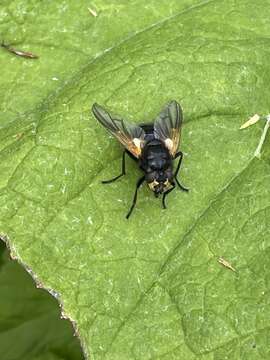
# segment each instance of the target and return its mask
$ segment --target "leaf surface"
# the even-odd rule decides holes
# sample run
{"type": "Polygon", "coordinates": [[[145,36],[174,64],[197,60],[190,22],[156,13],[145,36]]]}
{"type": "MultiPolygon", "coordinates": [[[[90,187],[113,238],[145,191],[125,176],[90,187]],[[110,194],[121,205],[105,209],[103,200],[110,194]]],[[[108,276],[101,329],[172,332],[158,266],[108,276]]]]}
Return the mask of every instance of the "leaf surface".
{"type": "MultiPolygon", "coordinates": [[[[56,291],[68,316],[75,320],[87,353],[94,359],[261,359],[269,357],[267,321],[269,282],[269,226],[269,151],[259,160],[252,158],[264,126],[261,122],[241,132],[238,127],[250,116],[256,113],[264,115],[269,112],[269,1],[253,2],[247,0],[229,1],[186,2],[181,9],[158,6],[154,22],[145,6],[136,6],[139,15],[145,14],[144,22],[134,15],[132,32],[128,34],[129,24],[123,23],[124,41],[122,35],[113,36],[115,25],[104,24],[99,30],[108,39],[94,46],[89,62],[77,52],[64,61],[68,64],[63,67],[63,83],[57,88],[44,82],[40,99],[35,95],[21,106],[22,116],[11,122],[7,117],[7,124],[1,133],[1,160],[4,171],[1,175],[0,230],[9,237],[13,253],[31,268],[45,286],[56,291]],[[175,190],[168,198],[168,210],[162,210],[160,204],[145,187],[140,190],[137,206],[129,221],[124,218],[130,205],[139,171],[132,160],[127,161],[127,177],[110,185],[101,185],[101,180],[110,178],[120,173],[121,149],[107,134],[90,113],[90,106],[96,101],[133,122],[152,121],[166,102],[173,99],[180,101],[184,111],[184,122],[181,148],[185,155],[180,177],[182,182],[192,190],[188,194],[175,190]],[[221,255],[237,269],[236,274],[216,262],[221,255]],[[105,52],[105,43],[113,46],[105,52]]],[[[140,1],[117,7],[119,13],[133,14],[134,6],[140,1]]],[[[43,60],[50,69],[61,63],[47,54],[43,60]]],[[[91,45],[96,32],[86,28],[84,36],[91,45]]],[[[67,40],[56,37],[62,50],[67,40]]]]}

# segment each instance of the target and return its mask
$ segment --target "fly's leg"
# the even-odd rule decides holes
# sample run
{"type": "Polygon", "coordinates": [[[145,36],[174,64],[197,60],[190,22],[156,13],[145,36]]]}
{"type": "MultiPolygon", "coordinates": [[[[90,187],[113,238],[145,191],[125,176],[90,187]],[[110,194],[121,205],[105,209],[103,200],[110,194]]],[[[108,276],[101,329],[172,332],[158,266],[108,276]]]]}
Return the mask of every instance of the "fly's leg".
{"type": "Polygon", "coordinates": [[[178,179],[177,176],[180,169],[181,163],[183,158],[183,154],[180,150],[178,153],[177,152],[174,159],[177,159],[175,158],[179,157],[179,159],[176,170],[174,174],[174,177],[177,184],[181,190],[188,192],[190,190],[182,185],[181,184],[178,179]]]}
{"type": "Polygon", "coordinates": [[[121,174],[113,178],[113,179],[102,181],[103,184],[107,184],[113,182],[126,174],[125,169],[125,158],[126,150],[124,150],[122,157],[122,170],[121,174]]]}
{"type": "Polygon", "coordinates": [[[126,216],[126,218],[127,220],[130,216],[136,204],[137,198],[137,193],[139,188],[145,180],[145,176],[142,177],[137,181],[136,188],[134,195],[132,204],[128,213],[126,216]]]}
{"type": "Polygon", "coordinates": [[[166,209],[166,205],[165,201],[166,197],[175,187],[175,183],[173,183],[175,182],[171,183],[172,187],[173,188],[171,188],[165,192],[163,193],[162,202],[163,208],[166,209]]]}

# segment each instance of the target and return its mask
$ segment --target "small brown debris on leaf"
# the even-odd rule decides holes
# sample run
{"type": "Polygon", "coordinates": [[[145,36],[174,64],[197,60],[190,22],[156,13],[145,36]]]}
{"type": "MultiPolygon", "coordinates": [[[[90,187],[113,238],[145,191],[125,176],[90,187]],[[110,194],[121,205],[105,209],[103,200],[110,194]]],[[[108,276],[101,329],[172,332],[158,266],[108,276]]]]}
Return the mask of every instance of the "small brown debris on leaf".
{"type": "Polygon", "coordinates": [[[224,266],[225,267],[233,271],[234,272],[236,272],[235,268],[226,260],[222,257],[219,257],[218,262],[224,266]]]}
{"type": "Polygon", "coordinates": [[[19,140],[23,137],[24,133],[18,133],[13,136],[16,140],[19,140]]]}
{"type": "Polygon", "coordinates": [[[12,53],[16,55],[21,57],[34,59],[38,59],[38,56],[32,53],[33,52],[28,52],[21,50],[16,49],[7,44],[6,45],[3,41],[1,44],[1,48],[2,47],[11,53],[12,53]]]}
{"type": "Polygon", "coordinates": [[[254,124],[259,121],[260,117],[258,114],[254,114],[253,116],[248,119],[249,120],[245,122],[240,128],[240,129],[244,129],[254,124]]]}

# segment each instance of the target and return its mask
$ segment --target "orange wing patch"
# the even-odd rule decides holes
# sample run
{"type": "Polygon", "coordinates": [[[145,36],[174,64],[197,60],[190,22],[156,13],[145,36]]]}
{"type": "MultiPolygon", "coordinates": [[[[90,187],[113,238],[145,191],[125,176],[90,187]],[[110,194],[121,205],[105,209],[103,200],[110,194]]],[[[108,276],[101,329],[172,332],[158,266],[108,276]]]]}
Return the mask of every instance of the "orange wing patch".
{"type": "Polygon", "coordinates": [[[124,147],[136,157],[138,158],[141,154],[141,150],[144,142],[143,140],[138,138],[134,138],[132,139],[126,136],[120,131],[118,131],[115,135],[120,142],[124,145],[124,147]]]}

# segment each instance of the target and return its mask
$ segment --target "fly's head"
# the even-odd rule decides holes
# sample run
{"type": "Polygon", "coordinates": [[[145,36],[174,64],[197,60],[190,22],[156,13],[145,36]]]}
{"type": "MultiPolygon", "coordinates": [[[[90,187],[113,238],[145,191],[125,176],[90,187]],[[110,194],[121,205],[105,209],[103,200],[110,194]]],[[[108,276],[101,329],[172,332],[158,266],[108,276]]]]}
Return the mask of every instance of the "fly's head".
{"type": "Polygon", "coordinates": [[[155,197],[157,197],[161,194],[169,190],[172,185],[173,176],[172,171],[169,170],[165,171],[158,171],[160,172],[153,171],[149,173],[146,174],[146,181],[149,187],[154,193],[155,197]]]}

